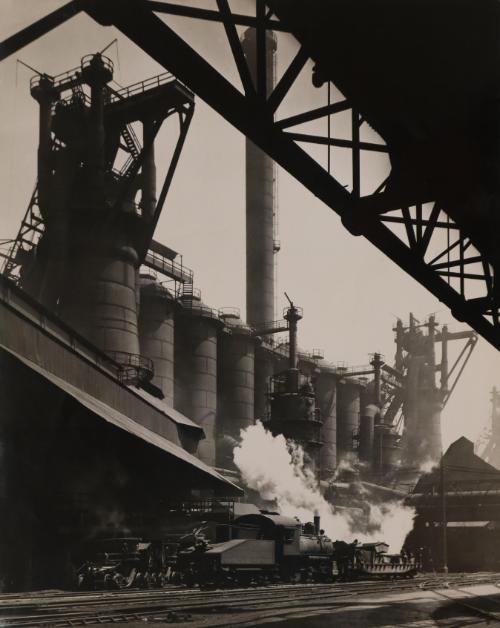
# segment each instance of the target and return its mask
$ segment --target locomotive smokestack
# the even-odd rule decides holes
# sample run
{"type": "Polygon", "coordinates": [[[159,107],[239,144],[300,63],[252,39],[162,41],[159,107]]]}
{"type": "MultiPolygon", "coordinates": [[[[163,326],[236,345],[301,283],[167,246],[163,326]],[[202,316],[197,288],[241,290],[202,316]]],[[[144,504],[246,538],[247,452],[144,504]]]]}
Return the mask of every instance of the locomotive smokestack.
{"type": "Polygon", "coordinates": [[[315,514],[314,517],[314,524],[315,534],[318,535],[320,534],[320,516],[317,514],[315,514]]]}

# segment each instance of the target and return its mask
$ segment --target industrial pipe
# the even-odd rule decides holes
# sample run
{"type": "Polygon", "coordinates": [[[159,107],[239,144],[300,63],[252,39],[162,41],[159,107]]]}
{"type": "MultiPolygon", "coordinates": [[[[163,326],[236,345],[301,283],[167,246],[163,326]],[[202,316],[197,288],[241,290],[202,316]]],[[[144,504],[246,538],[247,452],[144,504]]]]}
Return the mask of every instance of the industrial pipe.
{"type": "Polygon", "coordinates": [[[374,368],[374,384],[373,399],[373,403],[380,408],[381,404],[381,369],[385,362],[382,359],[381,354],[377,353],[373,353],[373,358],[370,363],[374,368]]]}
{"type": "Polygon", "coordinates": [[[441,377],[440,384],[442,393],[446,393],[448,390],[448,329],[447,325],[444,325],[441,333],[442,343],[441,366],[440,364],[441,377]]]}
{"type": "MultiPolygon", "coordinates": [[[[369,404],[363,408],[360,419],[359,438],[359,457],[361,461],[370,465],[374,462],[374,435],[375,419],[380,413],[379,407],[374,404],[369,404]]],[[[379,464],[380,468],[382,468],[382,462],[380,459],[379,464]]]]}
{"type": "Polygon", "coordinates": [[[301,320],[302,316],[298,308],[294,307],[294,303],[290,301],[290,306],[283,317],[288,321],[289,327],[289,369],[298,369],[298,347],[297,343],[298,321],[301,320]]]}
{"type": "Polygon", "coordinates": [[[143,144],[145,151],[142,166],[142,193],[141,204],[144,217],[149,221],[153,220],[157,202],[156,193],[156,173],[155,156],[154,139],[156,134],[155,123],[153,119],[148,118],[142,121],[143,131],[143,144]]]}

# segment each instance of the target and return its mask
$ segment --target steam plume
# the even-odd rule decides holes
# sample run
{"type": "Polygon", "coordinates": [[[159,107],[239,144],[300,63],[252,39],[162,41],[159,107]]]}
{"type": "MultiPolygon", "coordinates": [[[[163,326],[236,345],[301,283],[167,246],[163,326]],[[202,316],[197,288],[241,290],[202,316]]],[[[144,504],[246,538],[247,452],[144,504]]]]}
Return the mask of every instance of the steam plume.
{"type": "Polygon", "coordinates": [[[357,538],[360,542],[383,541],[390,544],[392,551],[400,551],[407,534],[412,527],[414,510],[398,503],[369,504],[369,512],[368,521],[356,520],[356,515],[348,511],[336,512],[319,492],[316,479],[312,472],[304,463],[304,452],[299,446],[289,443],[280,435],[274,437],[259,423],[242,430],[240,444],[234,449],[234,461],[241,473],[243,480],[247,487],[258,492],[263,500],[274,502],[282,515],[296,516],[303,522],[310,521],[315,513],[321,515],[321,526],[332,539],[349,541],[357,538]]]}

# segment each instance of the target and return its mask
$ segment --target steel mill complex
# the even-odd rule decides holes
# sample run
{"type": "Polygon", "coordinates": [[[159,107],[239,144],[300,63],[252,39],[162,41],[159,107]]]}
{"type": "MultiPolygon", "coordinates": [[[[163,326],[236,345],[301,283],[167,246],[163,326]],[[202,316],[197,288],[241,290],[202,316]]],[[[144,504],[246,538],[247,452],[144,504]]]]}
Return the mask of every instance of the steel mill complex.
{"type": "MultiPolygon", "coordinates": [[[[448,492],[453,544],[469,543],[480,525],[460,526],[464,522],[483,521],[491,539],[496,539],[496,527],[487,523],[498,518],[494,500],[500,489],[500,402],[493,391],[492,434],[482,460],[465,438],[454,443],[442,459],[441,415],[481,334],[491,339],[491,327],[462,311],[459,318],[470,323],[474,331],[454,331],[432,314],[419,321],[413,313],[400,313],[394,331],[394,349],[388,346],[384,356],[377,347],[366,347],[367,363],[356,367],[325,357],[322,349],[304,348],[300,343],[302,319],[314,320],[314,307],[294,302],[294,285],[286,285],[287,306],[279,313],[276,304],[276,264],[280,247],[277,227],[276,160],[314,185],[311,173],[292,150],[285,159],[285,139],[276,136],[268,146],[265,130],[274,129],[274,113],[300,63],[304,48],[281,79],[276,75],[277,35],[270,29],[247,28],[239,34],[225,22],[245,89],[254,83],[258,95],[276,106],[263,117],[261,130],[249,127],[244,115],[229,117],[245,133],[245,185],[246,185],[246,312],[205,302],[188,260],[175,250],[175,242],[155,240],[155,232],[196,108],[196,94],[208,98],[198,82],[167,72],[121,88],[114,82],[114,62],[103,51],[83,57],[78,65],[62,74],[51,76],[50,68],[33,76],[28,88],[39,106],[37,180],[17,236],[5,248],[1,281],[0,590],[13,591],[68,586],[75,581],[76,559],[86,541],[127,530],[128,537],[165,538],[211,518],[219,523],[258,517],[265,535],[274,525],[294,533],[294,523],[271,512],[258,515],[246,504],[258,498],[247,490],[232,455],[245,428],[261,423],[273,435],[281,435],[302,446],[318,490],[334,506],[363,509],[363,496],[352,494],[352,486],[362,487],[379,501],[403,500],[417,509],[412,547],[434,547],[434,558],[441,552],[436,530],[443,522],[438,495],[448,492]],[[177,136],[166,169],[157,166],[161,125],[175,121],[177,136]],[[449,465],[446,490],[437,467],[427,475],[421,473],[436,464],[449,465]],[[475,491],[487,496],[480,506],[474,500],[475,491]],[[459,466],[470,470],[462,477],[459,466]]],[[[296,10],[277,0],[274,13],[307,43],[308,31],[297,24],[296,10]]],[[[315,48],[313,84],[324,85],[329,69],[315,48]]],[[[441,225],[436,214],[422,224],[414,245],[424,246],[431,234],[421,228],[441,225]]],[[[102,23],[115,23],[110,2],[109,15],[88,2],[92,16],[102,23]]],[[[457,568],[474,566],[473,557],[461,555],[457,568]]],[[[355,217],[341,218],[351,232],[359,230],[355,217]]],[[[460,309],[450,292],[443,292],[456,315],[460,309]]],[[[397,195],[407,182],[402,176],[392,190],[397,195]]],[[[353,194],[356,192],[356,159],[353,160],[353,194]]],[[[151,23],[150,37],[153,42],[159,25],[151,23]]],[[[125,10],[115,24],[124,30],[125,10]]],[[[310,538],[321,538],[318,522],[310,538]]],[[[226,103],[236,102],[236,95],[227,92],[226,103]]],[[[483,308],[492,311],[493,296],[483,308]]]]}

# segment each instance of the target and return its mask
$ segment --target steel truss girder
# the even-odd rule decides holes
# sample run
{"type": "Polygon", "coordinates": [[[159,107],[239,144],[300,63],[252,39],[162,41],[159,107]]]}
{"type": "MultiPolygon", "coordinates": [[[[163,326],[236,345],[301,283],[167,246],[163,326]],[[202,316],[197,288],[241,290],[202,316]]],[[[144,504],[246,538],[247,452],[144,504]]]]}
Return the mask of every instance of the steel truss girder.
{"type": "MultiPolygon", "coordinates": [[[[381,217],[385,212],[432,200],[412,194],[405,200],[383,191],[383,183],[373,195],[359,198],[360,188],[359,158],[360,154],[359,127],[363,120],[357,111],[352,111],[353,133],[351,145],[353,156],[353,193],[349,192],[294,142],[273,119],[273,114],[305,62],[305,52],[301,49],[278,92],[274,91],[266,102],[261,96],[266,77],[257,76],[257,92],[242,94],[157,16],[154,11],[222,22],[235,48],[234,29],[236,24],[256,27],[260,59],[257,66],[263,68],[262,49],[265,29],[288,31],[279,21],[271,18],[272,10],[265,12],[264,0],[257,0],[256,17],[228,13],[227,1],[217,3],[223,13],[152,0],[130,0],[124,3],[113,0],[75,0],[64,7],[10,38],[0,48],[0,60],[61,23],[82,9],[101,24],[114,25],[152,57],[175,75],[235,127],[247,136],[321,200],[339,214],[345,227],[355,235],[363,235],[386,255],[448,306],[456,318],[467,323],[492,344],[500,350],[499,301],[499,287],[495,282],[494,271],[487,262],[483,262],[485,282],[489,288],[487,296],[466,300],[463,289],[458,293],[441,276],[445,271],[439,272],[425,261],[422,253],[437,224],[421,238],[413,233],[414,222],[407,212],[403,212],[409,246],[388,229],[381,217]],[[485,313],[492,316],[493,324],[485,318],[485,313]]],[[[424,225],[417,221],[417,230],[424,225]]],[[[240,64],[240,74],[245,71],[240,64]]]]}
{"type": "Polygon", "coordinates": [[[447,235],[447,246],[442,246],[440,252],[425,263],[439,275],[445,278],[448,283],[451,278],[455,278],[459,280],[458,294],[471,306],[479,308],[483,315],[490,316],[493,322],[493,327],[498,329],[500,308],[495,299],[494,270],[488,261],[480,254],[467,253],[472,244],[470,238],[464,234],[458,225],[450,221],[449,217],[445,220],[439,220],[441,210],[438,204],[434,203],[428,218],[423,218],[423,209],[422,204],[416,204],[413,217],[408,207],[402,207],[400,217],[389,214],[381,215],[380,219],[383,223],[404,225],[410,250],[417,256],[424,258],[434,235],[439,229],[447,235]],[[467,298],[467,289],[469,280],[476,282],[482,282],[486,295],[478,298],[467,298]],[[476,265],[471,273],[470,265],[476,265]],[[449,237],[453,233],[453,242],[449,237]]]}
{"type": "MultiPolygon", "coordinates": [[[[320,199],[341,216],[344,226],[357,235],[363,235],[404,270],[418,281],[449,307],[456,318],[467,323],[496,347],[500,349],[500,328],[488,321],[476,305],[468,302],[444,280],[442,276],[424,261],[423,256],[402,241],[383,224],[379,210],[369,212],[369,200],[365,197],[362,201],[363,211],[358,207],[359,184],[354,176],[352,195],[346,191],[342,185],[316,162],[289,137],[273,119],[273,111],[262,98],[242,94],[152,11],[151,3],[135,2],[116,10],[99,13],[99,5],[92,5],[87,9],[94,18],[116,27],[153,58],[176,76],[229,122],[248,137],[320,199]]],[[[353,136],[353,149],[359,148],[359,135],[353,136]]],[[[359,128],[360,121],[358,112],[353,112],[356,119],[355,126],[359,128]]],[[[219,19],[227,24],[227,14],[219,19]]],[[[156,1],[155,10],[162,3],[156,1]]]]}

